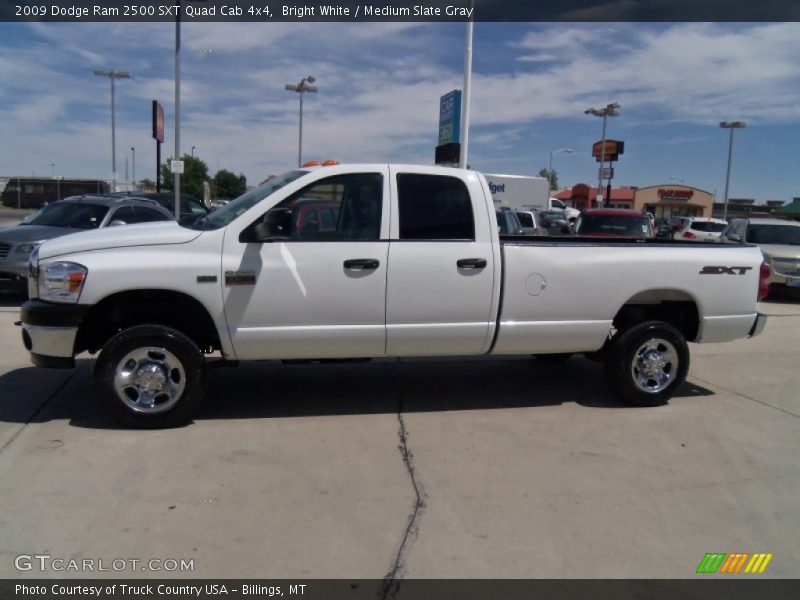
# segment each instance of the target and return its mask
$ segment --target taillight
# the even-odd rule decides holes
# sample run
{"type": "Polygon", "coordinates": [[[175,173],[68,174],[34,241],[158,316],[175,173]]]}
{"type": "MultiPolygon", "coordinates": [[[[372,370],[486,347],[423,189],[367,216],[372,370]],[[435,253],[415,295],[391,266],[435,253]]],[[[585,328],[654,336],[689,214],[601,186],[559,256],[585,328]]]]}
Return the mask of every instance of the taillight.
{"type": "Polygon", "coordinates": [[[769,285],[768,281],[772,272],[770,265],[766,261],[761,263],[759,274],[759,282],[757,300],[763,300],[769,294],[769,285]]]}
{"type": "Polygon", "coordinates": [[[682,237],[688,239],[695,239],[696,237],[697,236],[688,230],[682,233],[682,237]]]}

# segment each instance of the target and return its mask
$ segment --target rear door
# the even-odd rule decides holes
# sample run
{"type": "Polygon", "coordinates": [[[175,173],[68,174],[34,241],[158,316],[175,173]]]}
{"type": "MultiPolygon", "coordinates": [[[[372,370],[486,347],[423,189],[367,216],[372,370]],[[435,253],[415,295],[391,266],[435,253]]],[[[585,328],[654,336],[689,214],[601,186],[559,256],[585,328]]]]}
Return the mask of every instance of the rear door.
{"type": "Polygon", "coordinates": [[[391,171],[392,193],[392,226],[386,300],[387,354],[392,356],[480,354],[488,350],[493,331],[499,293],[499,256],[495,256],[497,234],[491,230],[496,227],[480,179],[476,173],[468,172],[464,177],[444,175],[438,170],[392,167],[391,171]]]}

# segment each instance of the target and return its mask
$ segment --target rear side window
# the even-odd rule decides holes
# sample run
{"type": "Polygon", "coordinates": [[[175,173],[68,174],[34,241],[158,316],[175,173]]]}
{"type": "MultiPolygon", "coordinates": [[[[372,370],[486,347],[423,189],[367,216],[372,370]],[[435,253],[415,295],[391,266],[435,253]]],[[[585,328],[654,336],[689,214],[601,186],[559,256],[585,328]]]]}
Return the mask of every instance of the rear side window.
{"type": "Polygon", "coordinates": [[[707,232],[721,232],[728,226],[724,223],[708,222],[692,221],[690,228],[693,230],[707,232]]]}
{"type": "Polygon", "coordinates": [[[146,207],[138,206],[135,208],[136,216],[136,222],[140,223],[149,222],[154,222],[171,220],[168,216],[160,212],[146,207]]]}
{"type": "Polygon", "coordinates": [[[526,228],[531,228],[535,227],[533,222],[533,218],[531,214],[521,212],[517,214],[522,226],[526,228]]]}
{"type": "Polygon", "coordinates": [[[409,240],[475,240],[474,219],[469,193],[465,184],[460,178],[446,176],[417,174],[397,174],[400,239],[409,240]]]}

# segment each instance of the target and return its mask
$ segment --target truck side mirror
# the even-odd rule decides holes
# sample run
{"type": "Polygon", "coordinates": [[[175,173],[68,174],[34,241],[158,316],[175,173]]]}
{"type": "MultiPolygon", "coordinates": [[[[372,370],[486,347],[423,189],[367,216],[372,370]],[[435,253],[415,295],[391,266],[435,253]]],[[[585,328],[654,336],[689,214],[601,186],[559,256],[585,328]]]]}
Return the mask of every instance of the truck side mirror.
{"type": "Polygon", "coordinates": [[[255,225],[253,231],[255,239],[252,241],[262,242],[274,239],[289,239],[291,231],[291,222],[292,210],[288,208],[273,208],[264,215],[263,219],[255,225]]]}

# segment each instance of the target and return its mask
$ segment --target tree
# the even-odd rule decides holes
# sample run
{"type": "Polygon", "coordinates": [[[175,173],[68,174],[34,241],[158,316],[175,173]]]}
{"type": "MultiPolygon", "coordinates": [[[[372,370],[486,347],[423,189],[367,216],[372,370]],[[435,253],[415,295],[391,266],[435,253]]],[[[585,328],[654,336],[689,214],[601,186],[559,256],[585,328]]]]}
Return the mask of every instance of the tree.
{"type": "Polygon", "coordinates": [[[556,170],[549,171],[545,168],[543,168],[539,171],[538,175],[545,178],[549,179],[550,183],[550,189],[554,190],[558,189],[558,174],[556,170]]]}
{"type": "Polygon", "coordinates": [[[139,187],[143,190],[155,190],[156,186],[155,182],[147,178],[139,180],[139,187]]]}
{"type": "Polygon", "coordinates": [[[243,194],[246,190],[246,179],[243,174],[237,175],[230,171],[223,169],[217,172],[213,179],[213,184],[215,188],[216,197],[222,199],[233,199],[243,194]]]}
{"type": "MultiPolygon", "coordinates": [[[[208,168],[205,162],[197,157],[184,154],[182,158],[184,162],[184,172],[181,176],[181,192],[202,200],[203,194],[203,182],[208,180],[208,168]]],[[[166,163],[161,167],[162,179],[162,188],[166,190],[174,190],[174,177],[169,168],[169,158],[166,163]]]]}

